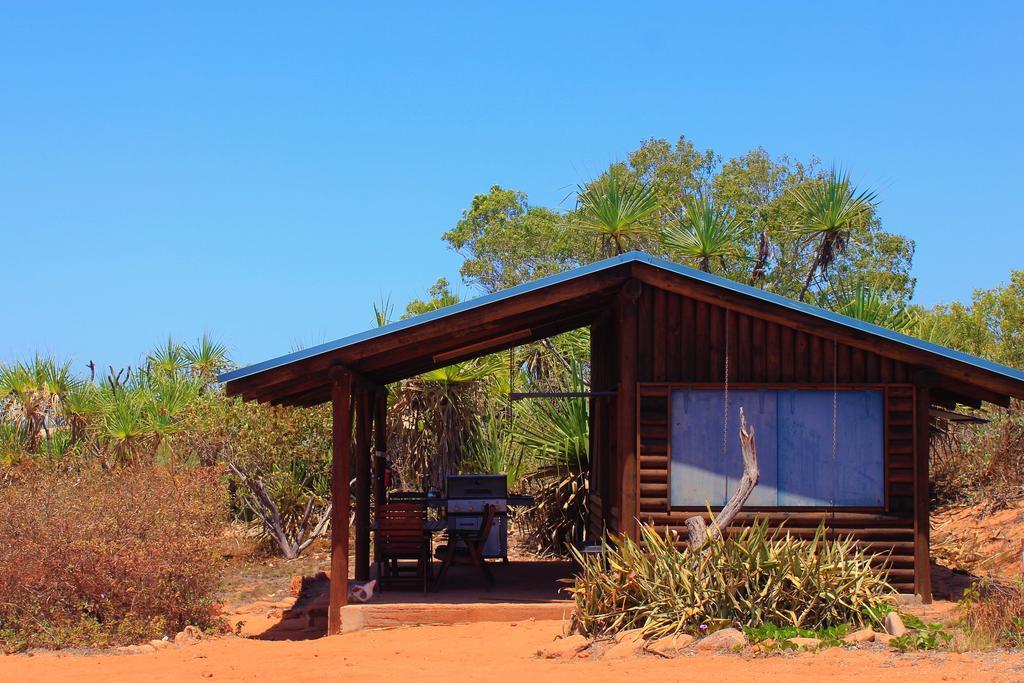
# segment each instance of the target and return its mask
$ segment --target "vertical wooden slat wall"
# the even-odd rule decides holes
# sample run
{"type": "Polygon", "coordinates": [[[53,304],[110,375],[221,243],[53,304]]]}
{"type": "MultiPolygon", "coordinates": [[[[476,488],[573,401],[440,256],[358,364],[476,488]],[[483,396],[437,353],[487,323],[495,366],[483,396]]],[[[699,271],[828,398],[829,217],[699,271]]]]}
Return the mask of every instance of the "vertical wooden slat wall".
{"type": "Polygon", "coordinates": [[[886,502],[884,510],[860,511],[818,509],[745,513],[736,519],[738,524],[749,523],[756,513],[773,525],[783,524],[796,535],[811,535],[823,520],[830,534],[850,535],[867,550],[885,554],[890,580],[901,593],[915,591],[914,470],[914,434],[915,418],[913,369],[898,361],[758,318],[654,288],[646,285],[637,306],[638,344],[636,351],[638,389],[637,434],[637,508],[634,512],[642,521],[675,529],[685,538],[684,520],[696,512],[670,508],[670,393],[674,384],[723,383],[727,358],[730,384],[783,386],[874,385],[885,390],[886,502]]]}

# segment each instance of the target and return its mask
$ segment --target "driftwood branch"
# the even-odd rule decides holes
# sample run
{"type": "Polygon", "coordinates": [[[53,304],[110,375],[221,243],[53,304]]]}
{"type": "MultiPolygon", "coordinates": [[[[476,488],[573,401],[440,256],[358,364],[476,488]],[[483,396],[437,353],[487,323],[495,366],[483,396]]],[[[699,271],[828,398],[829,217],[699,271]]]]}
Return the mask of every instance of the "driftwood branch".
{"type": "Polygon", "coordinates": [[[296,523],[286,521],[260,478],[248,476],[231,462],[228,467],[239,479],[244,490],[243,497],[244,504],[260,522],[268,536],[272,539],[287,559],[295,559],[318,537],[324,532],[329,522],[332,505],[328,503],[323,510],[314,515],[316,506],[313,496],[309,498],[301,516],[296,523]]]}
{"type": "Polygon", "coordinates": [[[724,530],[728,527],[745,504],[758,482],[760,474],[757,458],[754,429],[747,424],[742,406],[740,412],[740,442],[744,465],[744,470],[738,488],[723,508],[717,517],[713,517],[710,528],[702,516],[692,516],[685,521],[688,532],[690,548],[697,548],[709,538],[720,539],[724,530]]]}

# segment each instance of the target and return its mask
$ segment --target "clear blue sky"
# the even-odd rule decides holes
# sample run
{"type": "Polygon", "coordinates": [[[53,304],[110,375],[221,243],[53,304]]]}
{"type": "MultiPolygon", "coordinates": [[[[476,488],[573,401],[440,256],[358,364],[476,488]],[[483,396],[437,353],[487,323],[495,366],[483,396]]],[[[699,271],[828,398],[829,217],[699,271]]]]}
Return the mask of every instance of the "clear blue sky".
{"type": "Polygon", "coordinates": [[[729,156],[762,144],[769,152],[844,164],[860,185],[880,190],[885,226],[917,240],[918,301],[925,304],[968,297],[973,288],[994,286],[1024,264],[1024,218],[1018,208],[1024,181],[1024,69],[1021,3],[955,3],[650,3],[429,3],[65,2],[7,0],[0,5],[0,241],[4,306],[0,319],[0,361],[26,357],[38,350],[103,365],[130,363],[169,334],[188,340],[207,330],[228,344],[243,365],[370,326],[372,301],[388,293],[399,310],[443,274],[455,280],[460,259],[439,240],[477,193],[496,183],[528,192],[534,204],[551,204],[649,137],[688,137],[729,156]]]}

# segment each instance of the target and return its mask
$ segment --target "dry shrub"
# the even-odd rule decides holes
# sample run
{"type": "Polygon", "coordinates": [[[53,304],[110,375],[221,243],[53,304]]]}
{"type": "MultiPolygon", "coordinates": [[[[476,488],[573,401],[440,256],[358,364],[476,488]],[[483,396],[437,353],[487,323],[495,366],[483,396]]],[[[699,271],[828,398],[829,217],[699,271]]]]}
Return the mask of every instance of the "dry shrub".
{"type": "Polygon", "coordinates": [[[966,635],[969,640],[968,649],[998,646],[1017,648],[1024,647],[1024,583],[1019,581],[1012,583],[984,582],[976,584],[964,593],[964,598],[958,603],[963,616],[966,635]]]}
{"type": "Polygon", "coordinates": [[[950,425],[946,432],[933,440],[931,452],[931,477],[935,499],[941,504],[972,504],[985,501],[993,508],[1000,507],[1010,500],[1020,498],[1024,491],[1024,402],[1015,399],[1008,410],[991,413],[989,423],[984,425],[950,425]]]}
{"type": "Polygon", "coordinates": [[[174,633],[189,623],[205,629],[216,624],[218,617],[214,597],[219,581],[221,559],[216,546],[225,525],[225,496],[222,473],[216,468],[192,468],[180,471],[162,467],[139,467],[105,471],[98,468],[66,473],[38,467],[23,471],[0,490],[0,641],[6,650],[40,647],[123,644],[174,633]]]}

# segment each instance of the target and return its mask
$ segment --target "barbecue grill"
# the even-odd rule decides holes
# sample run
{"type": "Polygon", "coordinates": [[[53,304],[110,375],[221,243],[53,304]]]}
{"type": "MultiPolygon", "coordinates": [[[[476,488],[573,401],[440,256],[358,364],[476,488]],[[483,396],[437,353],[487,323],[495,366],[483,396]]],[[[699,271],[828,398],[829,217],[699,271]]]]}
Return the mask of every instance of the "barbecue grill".
{"type": "Polygon", "coordinates": [[[508,549],[508,498],[506,474],[488,474],[484,475],[452,475],[447,478],[447,521],[449,530],[477,530],[483,521],[483,510],[485,505],[490,504],[495,508],[494,522],[484,548],[483,557],[488,558],[500,558],[507,561],[508,549]]]}

